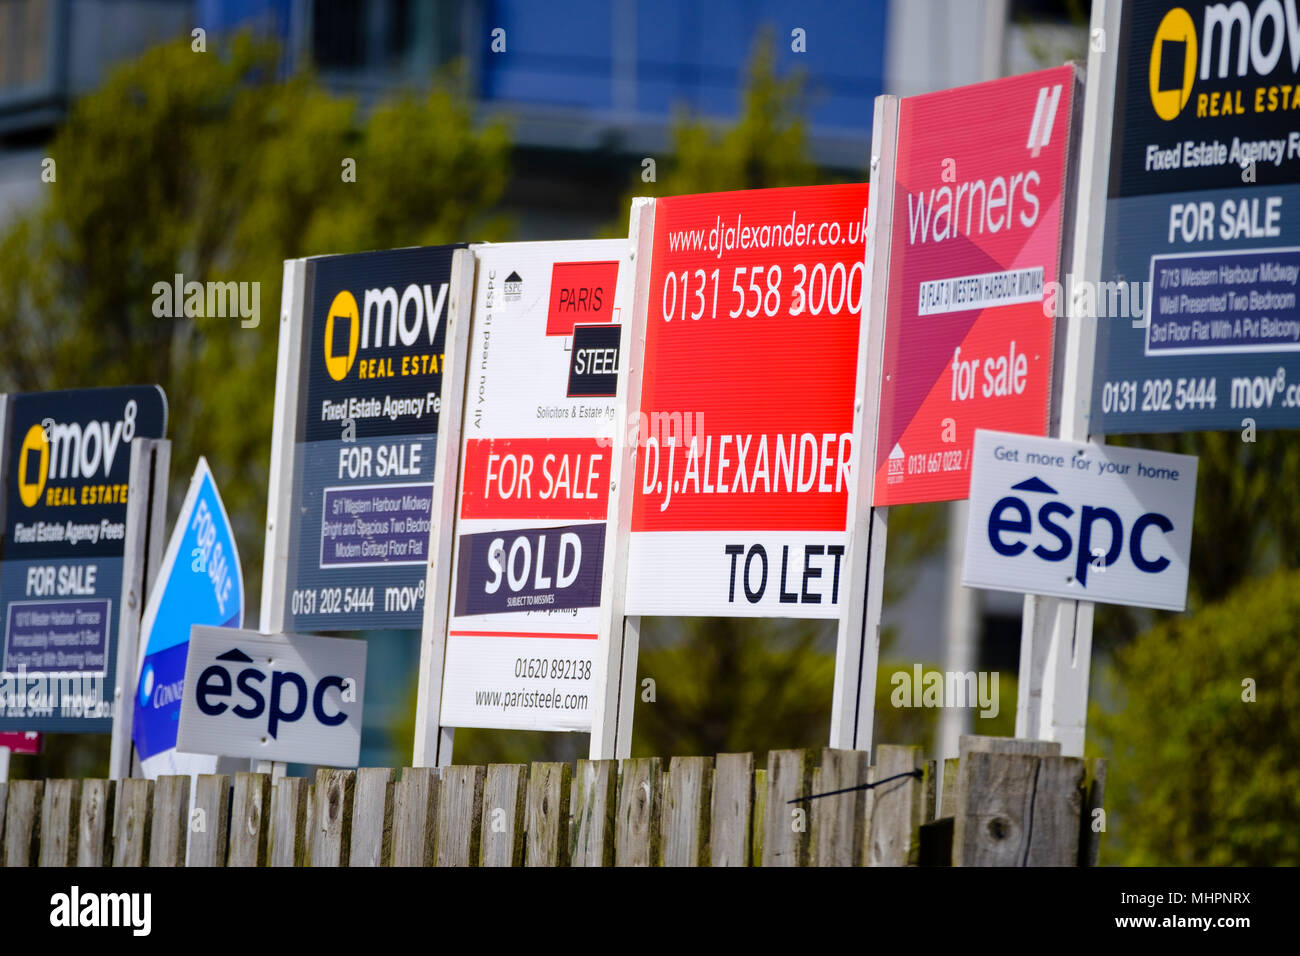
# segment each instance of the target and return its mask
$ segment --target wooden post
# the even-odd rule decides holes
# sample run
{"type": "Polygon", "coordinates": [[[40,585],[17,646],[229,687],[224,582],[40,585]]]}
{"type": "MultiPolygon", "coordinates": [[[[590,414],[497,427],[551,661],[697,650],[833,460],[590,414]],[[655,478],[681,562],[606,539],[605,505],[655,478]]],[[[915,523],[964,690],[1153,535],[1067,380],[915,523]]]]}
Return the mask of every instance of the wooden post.
{"type": "Polygon", "coordinates": [[[813,775],[813,752],[809,750],[775,750],[769,752],[767,770],[767,803],[764,824],[764,842],[761,866],[808,866],[811,854],[810,823],[811,814],[808,802],[790,803],[793,799],[810,795],[813,775]]]}
{"type": "Polygon", "coordinates": [[[756,768],[754,772],[754,795],[752,833],[752,844],[750,862],[751,866],[762,866],[765,837],[768,789],[767,780],[767,770],[763,768],[756,768]]]}
{"type": "Polygon", "coordinates": [[[434,454],[433,516],[435,520],[430,536],[416,701],[413,763],[414,767],[451,765],[455,729],[441,726],[442,680],[445,660],[454,536],[454,516],[457,512],[458,458],[460,451],[477,257],[470,248],[453,252],[445,327],[441,400],[434,454]]]}
{"type": "Polygon", "coordinates": [[[481,766],[453,766],[443,768],[438,807],[438,825],[435,857],[437,866],[477,866],[479,861],[485,768],[481,766]]]}
{"type": "Polygon", "coordinates": [[[151,834],[152,799],[154,782],[146,779],[131,778],[119,781],[112,859],[114,867],[142,867],[147,865],[151,834]]]}
{"type": "Polygon", "coordinates": [[[152,867],[176,867],[185,865],[186,855],[190,790],[190,777],[186,775],[161,775],[155,780],[152,813],[152,821],[148,865],[152,867]]]}
{"type": "Polygon", "coordinates": [[[962,759],[959,776],[952,862],[958,866],[1065,866],[1077,864],[1084,767],[1081,758],[972,752],[962,759]]]}
{"type": "Polygon", "coordinates": [[[118,623],[115,677],[112,708],[113,720],[110,738],[110,778],[121,779],[131,776],[133,751],[132,734],[136,685],[139,672],[139,634],[142,616],[161,561],[166,533],[166,509],[169,478],[170,442],[165,439],[141,439],[131,442],[120,601],[118,623]]]}
{"type": "Polygon", "coordinates": [[[306,778],[292,777],[282,777],[270,786],[269,842],[269,857],[267,865],[273,867],[300,867],[305,865],[307,854],[307,843],[310,830],[308,800],[310,785],[306,778]]]}
{"type": "Polygon", "coordinates": [[[919,828],[924,821],[924,799],[926,783],[923,777],[906,776],[887,782],[882,782],[899,775],[924,770],[925,763],[920,746],[881,745],[877,749],[877,761],[873,769],[872,782],[880,782],[870,792],[868,811],[870,822],[867,843],[867,864],[871,866],[901,866],[918,863],[919,855],[919,828]]]}
{"type": "Polygon", "coordinates": [[[1040,758],[1035,784],[1029,829],[1029,847],[1025,866],[1073,867],[1078,865],[1079,855],[1080,821],[1083,804],[1085,769],[1083,758],[1053,756],[1040,758]]]}
{"type": "Polygon", "coordinates": [[[710,816],[714,769],[712,757],[673,757],[670,764],[663,810],[662,866],[710,866],[710,816]]]}
{"type": "Polygon", "coordinates": [[[617,795],[617,763],[612,760],[578,760],[572,784],[570,837],[571,841],[570,861],[572,866],[612,866],[614,862],[614,825],[617,795]]]}
{"type": "Polygon", "coordinates": [[[1079,866],[1094,867],[1099,863],[1100,844],[1105,822],[1104,797],[1107,765],[1105,760],[1094,758],[1085,761],[1086,771],[1084,794],[1080,823],[1079,866]]]}
{"type": "Polygon", "coordinates": [[[4,853],[0,861],[6,867],[32,867],[38,864],[42,799],[44,790],[44,780],[18,780],[8,782],[9,790],[4,829],[4,853]]]}
{"type": "Polygon", "coordinates": [[[660,843],[662,767],[659,757],[623,760],[615,833],[615,866],[653,866],[658,864],[660,843]]]}
{"type": "Polygon", "coordinates": [[[569,824],[572,775],[569,763],[533,763],[528,782],[526,821],[526,865],[563,867],[569,864],[569,824]]]}
{"type": "Polygon", "coordinates": [[[440,778],[441,770],[437,768],[404,768],[401,778],[394,787],[393,802],[392,867],[417,867],[432,866],[435,859],[440,778]]]}
{"type": "Polygon", "coordinates": [[[308,843],[308,865],[315,867],[345,867],[349,865],[351,826],[353,812],[356,772],[351,770],[321,768],[317,770],[311,825],[311,834],[308,843]]]}
{"type": "Polygon", "coordinates": [[[523,862],[524,844],[525,810],[528,768],[527,764],[493,764],[488,766],[485,780],[482,812],[480,865],[498,867],[521,866],[523,862]]]}
{"type": "Polygon", "coordinates": [[[717,755],[710,804],[710,831],[709,835],[710,865],[714,867],[742,867],[751,865],[752,836],[754,815],[754,757],[752,753],[722,754],[717,755]]]}
{"type": "Polygon", "coordinates": [[[357,771],[353,806],[349,865],[355,867],[376,867],[389,865],[391,853],[394,771],[387,768],[362,768],[357,771]]]}
{"type": "MultiPolygon", "coordinates": [[[[821,797],[798,805],[808,809],[814,840],[813,862],[818,866],[859,866],[863,864],[866,837],[868,789],[856,789],[843,793],[821,797]]],[[[838,790],[859,786],[868,782],[869,755],[866,751],[844,750],[825,748],[822,752],[820,774],[813,792],[830,794],[838,790]]]]}
{"type": "Polygon", "coordinates": [[[67,779],[46,780],[41,812],[39,862],[40,867],[64,867],[74,865],[76,860],[77,824],[81,788],[78,781],[67,779]]]}
{"type": "Polygon", "coordinates": [[[963,758],[968,754],[976,752],[1010,754],[1023,754],[1035,756],[1049,756],[1060,755],[1062,751],[1060,742],[1048,740],[1040,740],[1015,737],[1000,737],[977,735],[961,735],[959,742],[959,755],[963,758]]]}
{"type": "Polygon", "coordinates": [[[226,863],[229,838],[228,827],[230,812],[231,787],[230,776],[223,774],[202,774],[197,776],[193,813],[189,827],[189,847],[186,865],[192,867],[224,867],[226,863]]]}
{"type": "Polygon", "coordinates": [[[271,785],[269,775],[240,772],[235,774],[232,804],[228,867],[253,867],[265,865],[268,830],[271,785]]]}
{"type": "Polygon", "coordinates": [[[116,782],[105,779],[87,779],[82,782],[80,805],[78,814],[76,863],[77,867],[104,867],[112,858],[112,822],[115,818],[116,782]]]}
{"type": "Polygon", "coordinates": [[[959,758],[954,757],[943,759],[943,773],[939,803],[938,814],[939,819],[955,817],[956,809],[956,794],[959,764],[959,758]]]}

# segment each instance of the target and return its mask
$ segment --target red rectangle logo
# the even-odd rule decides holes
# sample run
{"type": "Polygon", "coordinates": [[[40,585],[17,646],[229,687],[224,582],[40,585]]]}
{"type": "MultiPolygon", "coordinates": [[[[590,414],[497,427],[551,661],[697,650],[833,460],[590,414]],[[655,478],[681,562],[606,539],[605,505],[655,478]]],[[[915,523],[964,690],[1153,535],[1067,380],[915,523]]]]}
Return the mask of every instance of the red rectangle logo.
{"type": "Polygon", "coordinates": [[[461,491],[461,517],[469,519],[577,520],[606,520],[612,448],[595,438],[570,438],[566,439],[470,439],[466,441],[463,484],[461,491]]]}
{"type": "Polygon", "coordinates": [[[548,310],[546,335],[571,336],[575,324],[590,324],[613,322],[614,297],[619,263],[615,261],[556,263],[553,267],[548,310]]]}

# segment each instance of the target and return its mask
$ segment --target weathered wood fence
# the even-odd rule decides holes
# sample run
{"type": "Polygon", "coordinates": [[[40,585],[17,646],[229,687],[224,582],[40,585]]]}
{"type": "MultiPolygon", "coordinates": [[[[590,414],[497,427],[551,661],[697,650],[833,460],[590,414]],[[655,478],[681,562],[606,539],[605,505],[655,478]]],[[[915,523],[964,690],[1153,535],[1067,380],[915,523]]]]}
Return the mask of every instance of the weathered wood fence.
{"type": "Polygon", "coordinates": [[[1059,756],[1059,744],[964,736],[959,758],[945,762],[943,780],[917,747],[880,745],[874,767],[864,751],[774,750],[760,769],[751,754],[597,761],[407,769],[318,770],[313,781],[248,773],[200,776],[190,810],[190,778],[18,781],[0,785],[0,864],[7,866],[181,866],[212,866],[709,866],[1094,865],[1098,847],[1092,811],[1102,806],[1105,763],[1059,756]]]}

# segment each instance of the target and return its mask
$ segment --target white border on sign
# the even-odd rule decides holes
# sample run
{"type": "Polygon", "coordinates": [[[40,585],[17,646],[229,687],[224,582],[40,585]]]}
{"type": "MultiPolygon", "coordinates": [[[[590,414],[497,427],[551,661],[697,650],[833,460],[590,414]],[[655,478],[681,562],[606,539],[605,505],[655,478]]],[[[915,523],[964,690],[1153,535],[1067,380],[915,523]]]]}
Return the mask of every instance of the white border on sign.
{"type": "Polygon", "coordinates": [[[319,570],[324,571],[349,568],[377,568],[401,566],[424,565],[427,559],[394,561],[385,560],[381,561],[337,563],[325,564],[325,541],[324,534],[325,510],[329,492],[334,491],[361,491],[382,488],[428,488],[431,501],[430,521],[432,526],[435,520],[432,511],[432,499],[434,495],[434,482],[410,482],[403,483],[322,487],[322,532],[319,570]]]}
{"type": "Polygon", "coordinates": [[[9,647],[10,623],[12,616],[11,609],[22,605],[37,604],[43,605],[71,603],[92,603],[101,602],[109,606],[104,621],[104,666],[97,670],[93,669],[65,670],[50,669],[26,670],[27,675],[45,674],[49,675],[68,676],[82,674],[106,674],[111,635],[112,598],[85,597],[83,598],[64,598],[53,600],[25,600],[8,602],[6,610],[4,645],[1,649],[0,673],[17,673],[9,669],[7,655],[9,647]]]}
{"type": "MultiPolygon", "coordinates": [[[[1150,342],[1152,302],[1148,299],[1144,345],[1144,357],[1163,358],[1196,355],[1225,355],[1300,351],[1300,341],[1288,344],[1269,344],[1261,345],[1176,348],[1152,350],[1150,342]]],[[[1149,271],[1149,285],[1152,297],[1156,294],[1155,273],[1158,260],[1221,257],[1232,255],[1258,255],[1300,252],[1300,245],[1266,249],[1228,249],[1185,254],[1175,253],[1159,254],[1151,256],[1149,271]]],[[[1205,320],[1222,316],[1216,313],[1205,320]]]]}

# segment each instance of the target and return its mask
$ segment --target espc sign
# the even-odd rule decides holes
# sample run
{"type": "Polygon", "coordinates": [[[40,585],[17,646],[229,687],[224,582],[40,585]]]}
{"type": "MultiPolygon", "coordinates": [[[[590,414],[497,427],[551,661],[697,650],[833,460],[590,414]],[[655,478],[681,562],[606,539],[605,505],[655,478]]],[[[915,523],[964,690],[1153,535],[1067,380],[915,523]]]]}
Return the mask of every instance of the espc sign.
{"type": "Polygon", "coordinates": [[[979,430],[975,439],[963,585],[1179,611],[1185,608],[1197,466],[1195,457],[979,430]]]}
{"type": "Polygon", "coordinates": [[[366,649],[365,641],[297,635],[267,635],[229,628],[195,626],[191,633],[176,748],[186,752],[338,766],[356,766],[359,756],[366,649]]]}

